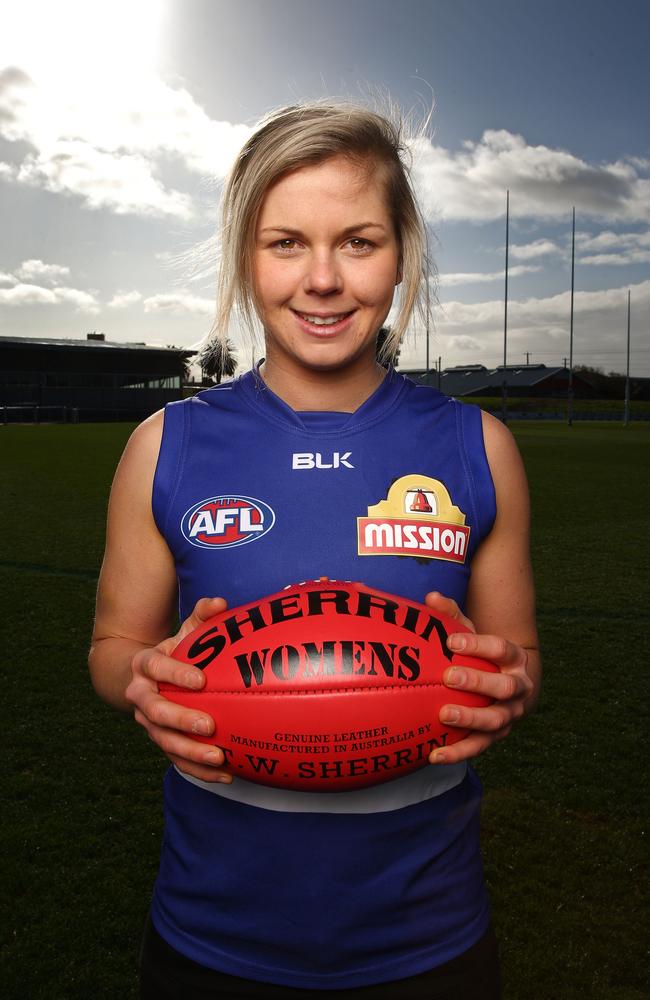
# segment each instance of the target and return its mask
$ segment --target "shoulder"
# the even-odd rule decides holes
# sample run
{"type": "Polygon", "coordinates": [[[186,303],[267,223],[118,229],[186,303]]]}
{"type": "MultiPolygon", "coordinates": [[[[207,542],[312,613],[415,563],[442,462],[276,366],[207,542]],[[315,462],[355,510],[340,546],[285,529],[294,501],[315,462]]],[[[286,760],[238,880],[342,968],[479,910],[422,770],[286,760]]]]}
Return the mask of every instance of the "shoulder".
{"type": "Polygon", "coordinates": [[[482,410],[481,418],[486,456],[494,484],[497,502],[497,511],[502,510],[504,506],[527,506],[528,498],[528,487],[523,461],[513,434],[501,420],[482,410]]]}
{"type": "Polygon", "coordinates": [[[442,409],[451,412],[458,406],[465,406],[436,387],[419,381],[406,373],[391,369],[390,374],[391,379],[398,380],[401,385],[402,391],[399,397],[401,402],[410,403],[423,412],[438,412],[442,409]]]}
{"type": "Polygon", "coordinates": [[[115,473],[112,494],[119,496],[150,492],[161,446],[164,423],[164,409],[153,414],[135,428],[128,440],[115,473]]]}
{"type": "Polygon", "coordinates": [[[121,461],[147,461],[156,460],[160,449],[164,425],[164,410],[159,410],[146,419],[135,428],[128,440],[121,461]]]}
{"type": "Polygon", "coordinates": [[[481,422],[486,453],[490,467],[501,468],[511,463],[517,466],[522,465],[521,455],[513,435],[507,426],[500,420],[486,411],[481,411],[481,422]]]}

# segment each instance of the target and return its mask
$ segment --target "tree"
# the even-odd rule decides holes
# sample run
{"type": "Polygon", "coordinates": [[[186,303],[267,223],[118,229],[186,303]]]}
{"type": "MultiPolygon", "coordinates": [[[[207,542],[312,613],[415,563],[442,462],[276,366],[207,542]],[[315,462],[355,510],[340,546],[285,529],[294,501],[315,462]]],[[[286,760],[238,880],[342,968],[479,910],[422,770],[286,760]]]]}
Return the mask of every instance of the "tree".
{"type": "Polygon", "coordinates": [[[573,372],[582,372],[587,374],[591,374],[603,376],[604,375],[604,371],[602,367],[597,367],[584,364],[577,364],[573,366],[573,372]]]}
{"type": "Polygon", "coordinates": [[[236,373],[237,361],[231,344],[228,340],[225,345],[219,339],[212,339],[202,348],[197,359],[204,378],[212,378],[218,385],[224,376],[231,377],[236,373]]]}
{"type": "Polygon", "coordinates": [[[397,367],[401,348],[399,345],[396,350],[388,356],[382,355],[382,349],[391,332],[390,327],[382,327],[377,335],[376,348],[377,360],[385,367],[392,366],[397,367]]]}
{"type": "MultiPolygon", "coordinates": [[[[187,382],[189,378],[190,367],[190,363],[187,357],[180,356],[182,367],[182,373],[183,371],[182,379],[183,383],[187,382]]],[[[172,344],[167,344],[165,349],[172,350],[179,352],[179,356],[183,348],[179,348],[172,344]]]]}

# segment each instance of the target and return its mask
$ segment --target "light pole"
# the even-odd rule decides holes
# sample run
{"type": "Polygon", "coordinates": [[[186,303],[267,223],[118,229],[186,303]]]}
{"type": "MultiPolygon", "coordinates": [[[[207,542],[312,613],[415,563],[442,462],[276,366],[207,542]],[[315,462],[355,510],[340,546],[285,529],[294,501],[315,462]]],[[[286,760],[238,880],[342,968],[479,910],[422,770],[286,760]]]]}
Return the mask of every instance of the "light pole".
{"type": "Polygon", "coordinates": [[[508,188],[506,200],[506,231],[505,254],[505,280],[504,303],[504,327],[503,360],[502,395],[502,421],[507,424],[507,383],[506,379],[507,347],[507,319],[508,297],[508,265],[509,243],[509,190],[508,188]]]}
{"type": "Polygon", "coordinates": [[[573,207],[572,222],[572,247],[571,270],[571,287],[570,310],[570,334],[569,357],[568,396],[567,395],[568,411],[568,425],[572,427],[573,419],[573,328],[574,306],[574,275],[575,253],[575,207],[573,207]]]}

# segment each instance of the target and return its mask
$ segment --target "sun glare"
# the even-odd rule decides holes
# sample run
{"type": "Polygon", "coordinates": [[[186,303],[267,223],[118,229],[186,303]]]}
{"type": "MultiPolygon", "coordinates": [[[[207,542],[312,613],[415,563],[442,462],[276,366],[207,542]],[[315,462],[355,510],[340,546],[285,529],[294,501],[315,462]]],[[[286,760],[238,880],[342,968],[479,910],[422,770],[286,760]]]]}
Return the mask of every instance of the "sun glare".
{"type": "Polygon", "coordinates": [[[168,5],[164,0],[117,0],[94,2],[79,0],[23,0],[11,4],[11,13],[5,17],[0,40],[0,66],[14,65],[24,69],[36,83],[55,80],[60,84],[76,83],[79,87],[97,86],[101,77],[104,88],[110,82],[116,84],[155,72],[158,66],[168,5]]]}

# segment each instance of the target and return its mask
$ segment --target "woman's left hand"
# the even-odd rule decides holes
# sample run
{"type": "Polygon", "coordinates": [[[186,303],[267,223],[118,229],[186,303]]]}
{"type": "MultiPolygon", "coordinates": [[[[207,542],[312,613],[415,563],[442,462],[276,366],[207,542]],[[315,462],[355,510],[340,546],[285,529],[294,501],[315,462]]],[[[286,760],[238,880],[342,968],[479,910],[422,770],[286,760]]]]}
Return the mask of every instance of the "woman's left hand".
{"type": "Polygon", "coordinates": [[[450,691],[457,690],[479,692],[495,700],[491,707],[471,708],[449,702],[440,710],[440,719],[444,724],[471,730],[470,734],[457,743],[433,751],[429,759],[433,764],[453,764],[476,756],[509,734],[513,723],[533,708],[538,694],[539,663],[537,650],[527,649],[500,636],[477,634],[473,623],[463,615],[455,601],[436,592],[431,592],[424,598],[427,606],[459,621],[472,631],[450,634],[446,643],[451,651],[484,658],[499,667],[499,673],[490,673],[464,666],[450,666],[445,672],[443,679],[450,691]]]}

